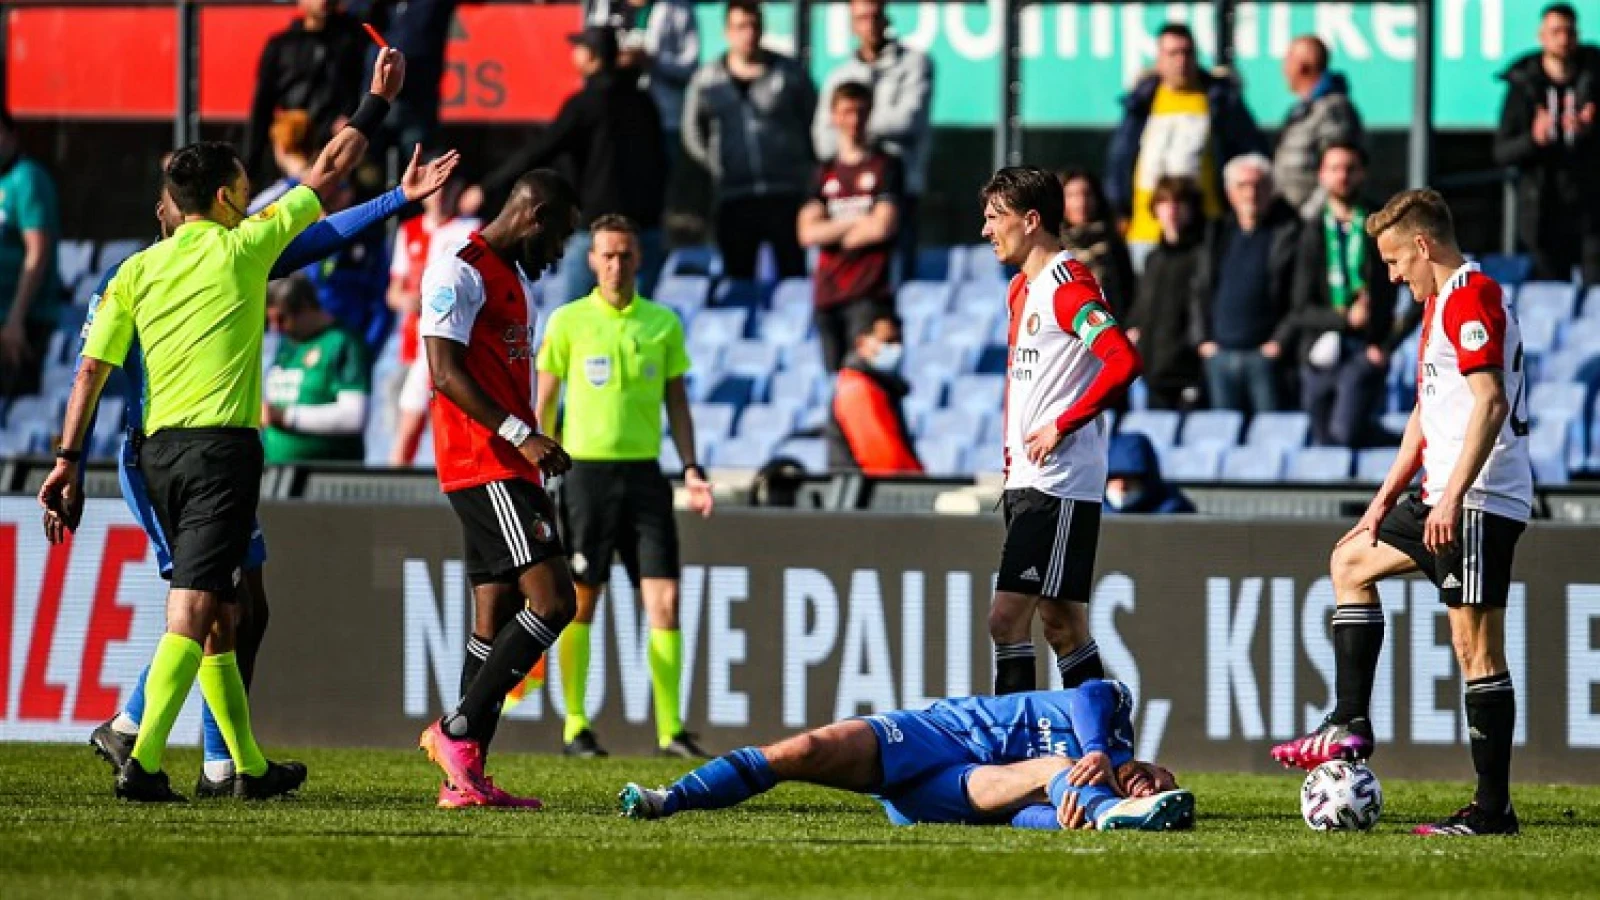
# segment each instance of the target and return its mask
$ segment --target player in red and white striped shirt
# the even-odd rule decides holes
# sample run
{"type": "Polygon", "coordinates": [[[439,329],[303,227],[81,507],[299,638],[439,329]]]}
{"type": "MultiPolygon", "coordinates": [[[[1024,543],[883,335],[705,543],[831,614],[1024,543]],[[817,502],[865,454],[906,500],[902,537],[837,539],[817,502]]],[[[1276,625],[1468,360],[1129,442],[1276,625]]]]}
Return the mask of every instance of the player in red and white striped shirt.
{"type": "Polygon", "coordinates": [[[1517,323],[1502,288],[1465,259],[1457,246],[1449,208],[1436,191],[1403,191],[1366,222],[1394,281],[1404,281],[1425,302],[1418,370],[1418,398],[1391,471],[1363,517],[1335,548],[1330,568],[1337,601],[1332,623],[1337,703],[1321,727],[1308,736],[1274,747],[1273,755],[1280,763],[1311,769],[1330,759],[1366,759],[1376,747],[1368,709],[1385,627],[1376,582],[1420,570],[1438,589],[1440,600],[1448,606],[1453,642],[1466,684],[1465,704],[1478,786],[1474,801],[1447,819],[1415,829],[1425,835],[1515,834],[1520,829],[1509,795],[1509,769],[1515,721],[1515,695],[1505,652],[1504,629],[1514,550],[1531,514],[1533,494],[1523,349],[1517,323]],[[1422,491],[1405,496],[1419,469],[1424,472],[1422,491]]]}
{"type": "Polygon", "coordinates": [[[1001,168],[984,189],[984,233],[1001,262],[1022,268],[1007,292],[1010,324],[1004,423],[1006,536],[990,618],[990,632],[996,648],[996,694],[1036,689],[1031,624],[1037,608],[1066,688],[1104,675],[1098,649],[1089,632],[1088,611],[1107,468],[1106,426],[1098,417],[1115,403],[1142,370],[1138,354],[1111,316],[1106,298],[1088,269],[1069,255],[1058,238],[1063,214],[1063,193],[1056,177],[1036,167],[1001,168]]]}

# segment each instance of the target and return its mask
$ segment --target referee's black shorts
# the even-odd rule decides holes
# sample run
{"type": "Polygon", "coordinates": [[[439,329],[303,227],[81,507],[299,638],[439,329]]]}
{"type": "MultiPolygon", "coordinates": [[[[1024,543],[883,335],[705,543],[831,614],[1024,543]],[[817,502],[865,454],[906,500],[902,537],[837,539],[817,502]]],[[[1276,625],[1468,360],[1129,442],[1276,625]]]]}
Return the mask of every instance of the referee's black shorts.
{"type": "Polygon", "coordinates": [[[139,466],[148,487],[149,497],[172,554],[172,588],[212,592],[231,602],[254,531],[264,463],[260,432],[246,428],[194,428],[190,429],[164,429],[144,439],[139,451],[139,466]]]}
{"type": "Polygon", "coordinates": [[[575,461],[563,480],[560,495],[564,529],[576,582],[591,587],[602,587],[608,580],[613,555],[619,553],[631,579],[680,577],[680,559],[673,504],[673,488],[655,460],[621,461],[575,461]]]}

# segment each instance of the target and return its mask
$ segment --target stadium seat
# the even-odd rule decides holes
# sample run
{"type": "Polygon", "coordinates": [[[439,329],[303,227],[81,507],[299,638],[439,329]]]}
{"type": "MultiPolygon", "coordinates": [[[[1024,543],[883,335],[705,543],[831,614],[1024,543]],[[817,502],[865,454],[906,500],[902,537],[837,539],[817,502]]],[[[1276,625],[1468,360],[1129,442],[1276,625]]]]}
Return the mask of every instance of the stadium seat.
{"type": "Polygon", "coordinates": [[[975,442],[987,434],[990,427],[989,414],[957,409],[934,409],[923,414],[917,422],[916,435],[921,439],[953,439],[964,446],[975,442]]]}
{"type": "Polygon", "coordinates": [[[901,371],[913,388],[913,393],[924,390],[940,394],[948,383],[960,374],[960,360],[940,351],[936,345],[925,345],[917,347],[907,346],[908,357],[901,371]]]}
{"type": "MultiPolygon", "coordinates": [[[[966,246],[964,256],[965,267],[959,278],[964,281],[986,283],[998,282],[1003,286],[1009,282],[1003,266],[995,256],[993,248],[987,244],[979,244],[966,246]]],[[[1003,302],[1005,298],[1004,287],[999,299],[1003,302]]]]}
{"type": "Polygon", "coordinates": [[[791,438],[778,446],[773,455],[775,457],[784,456],[796,459],[808,473],[820,474],[828,472],[826,442],[821,438],[791,438]]]}
{"type": "Polygon", "coordinates": [[[1254,416],[1249,424],[1245,442],[1246,446],[1274,446],[1289,449],[1304,447],[1307,441],[1310,429],[1309,415],[1305,412],[1288,411],[1260,413],[1254,416]]]}
{"type": "Polygon", "coordinates": [[[697,276],[709,278],[718,277],[722,274],[722,264],[719,252],[714,247],[698,246],[676,248],[668,254],[663,269],[663,277],[697,276]]]}
{"type": "Polygon", "coordinates": [[[672,275],[664,277],[657,283],[653,299],[659,303],[671,306],[682,314],[696,312],[705,306],[710,290],[710,279],[704,276],[692,275],[672,275]]]}
{"type": "Polygon", "coordinates": [[[704,310],[695,316],[689,336],[691,344],[704,345],[727,345],[744,338],[750,311],[742,308],[713,308],[704,310]]]}
{"type": "Polygon", "coordinates": [[[794,429],[798,413],[798,408],[771,404],[753,404],[744,408],[738,418],[738,426],[736,436],[743,439],[766,439],[771,444],[788,437],[794,429]]]}
{"type": "Polygon", "coordinates": [[[994,318],[1006,313],[1007,285],[1002,281],[968,281],[957,286],[952,299],[950,316],[958,316],[961,322],[969,323],[968,327],[976,327],[976,323],[982,323],[984,338],[988,333],[988,329],[994,318]]]}
{"type": "Polygon", "coordinates": [[[1123,415],[1118,428],[1118,432],[1143,434],[1159,449],[1175,446],[1180,422],[1180,414],[1170,410],[1134,410],[1123,415]]]}
{"type": "Polygon", "coordinates": [[[1337,483],[1347,481],[1351,475],[1353,453],[1348,448],[1336,447],[1313,447],[1294,450],[1289,462],[1287,480],[1294,482],[1317,483],[1337,483]]]}
{"type": "Polygon", "coordinates": [[[950,255],[950,247],[921,247],[917,253],[915,269],[910,275],[910,280],[944,282],[951,276],[950,255]]]}
{"type": "Polygon", "coordinates": [[[1529,356],[1542,357],[1555,349],[1561,323],[1555,319],[1542,313],[1519,318],[1524,350],[1529,356]]]}
{"type": "Polygon", "coordinates": [[[727,439],[732,433],[737,408],[731,405],[719,403],[697,403],[691,405],[691,413],[697,438],[709,444],[727,439]]]}
{"type": "Polygon", "coordinates": [[[659,459],[663,470],[669,473],[675,472],[682,469],[682,463],[675,444],[670,436],[664,435],[661,444],[659,459]]]}
{"type": "Polygon", "coordinates": [[[950,386],[948,407],[986,414],[1000,411],[1003,405],[1004,387],[1004,376],[988,375],[964,375],[956,378],[950,386]]]}
{"type": "Polygon", "coordinates": [[[926,473],[930,475],[952,475],[961,473],[964,453],[964,445],[952,436],[944,438],[924,438],[917,441],[917,453],[926,473]]]}
{"type": "Polygon", "coordinates": [[[1402,411],[1390,412],[1382,414],[1379,419],[1380,426],[1387,432],[1397,435],[1402,435],[1410,419],[1411,411],[1409,409],[1402,411]]]}
{"type": "Polygon", "coordinates": [[[806,309],[798,309],[792,306],[776,308],[760,318],[758,330],[761,340],[777,348],[802,343],[806,340],[811,330],[813,316],[808,302],[806,309]]]}
{"type": "Polygon", "coordinates": [[[795,308],[802,309],[809,313],[813,308],[814,282],[807,278],[788,278],[779,282],[772,294],[771,307],[774,311],[785,308],[795,308]]]}
{"type": "Polygon", "coordinates": [[[1586,386],[1580,383],[1568,382],[1545,382],[1533,384],[1528,393],[1528,410],[1537,425],[1578,422],[1582,420],[1587,390],[1586,386]]]}
{"type": "Polygon", "coordinates": [[[772,451],[777,442],[764,436],[740,437],[713,444],[709,449],[708,460],[710,465],[723,468],[758,470],[772,458],[772,451]]]}
{"type": "Polygon", "coordinates": [[[1553,425],[1544,427],[1536,426],[1530,431],[1528,448],[1533,467],[1536,484],[1542,486],[1567,484],[1569,477],[1569,465],[1570,429],[1564,425],[1553,425]]]}
{"type": "Polygon", "coordinates": [[[119,264],[129,257],[145,248],[147,241],[137,239],[108,241],[102,245],[98,254],[94,271],[98,273],[102,273],[114,266],[119,264]]]}
{"type": "Polygon", "coordinates": [[[748,405],[757,392],[757,379],[747,376],[723,375],[706,395],[706,402],[716,404],[726,404],[738,409],[748,405]]]}
{"type": "Polygon", "coordinates": [[[1479,261],[1480,267],[1486,275],[1503,285],[1511,287],[1517,287],[1527,280],[1532,270],[1532,259],[1526,255],[1518,255],[1486,254],[1479,261]]]}
{"type": "Polygon", "coordinates": [[[1162,474],[1166,479],[1177,482],[1211,482],[1217,480],[1221,459],[1221,451],[1216,447],[1202,446],[1200,447],[1169,447],[1161,455],[1162,474]]]}
{"type": "Polygon", "coordinates": [[[717,282],[712,291],[710,301],[711,306],[720,308],[737,307],[752,309],[763,306],[766,295],[766,291],[761,282],[736,279],[724,279],[717,282]]]}
{"type": "Polygon", "coordinates": [[[896,300],[896,309],[903,318],[924,317],[932,315],[942,315],[949,307],[951,292],[949,285],[943,282],[927,281],[908,281],[899,288],[896,300]]]}
{"type": "Polygon", "coordinates": [[[801,410],[798,417],[795,433],[808,436],[822,433],[826,428],[831,416],[831,397],[824,397],[823,399],[801,410]]]}
{"type": "Polygon", "coordinates": [[[1573,317],[1577,298],[1577,288],[1569,282],[1529,281],[1520,286],[1516,295],[1516,310],[1519,321],[1537,317],[1552,318],[1559,322],[1563,322],[1573,317]]]}
{"type": "Polygon", "coordinates": [[[1281,481],[1285,467],[1285,451],[1275,447],[1234,447],[1223,450],[1221,477],[1222,481],[1258,483],[1281,481]]]}
{"type": "Polygon", "coordinates": [[[1382,447],[1359,450],[1356,454],[1355,467],[1355,477],[1357,481],[1370,484],[1381,484],[1387,476],[1397,454],[1397,447],[1382,447]]]}
{"type": "Polygon", "coordinates": [[[1184,420],[1180,436],[1183,446],[1201,446],[1206,445],[1230,448],[1238,444],[1243,422],[1243,414],[1235,410],[1216,409],[1212,410],[1201,410],[1188,413],[1184,420]]]}
{"type": "Polygon", "coordinates": [[[1595,285],[1587,288],[1581,296],[1578,314],[1579,319],[1595,319],[1600,320],[1600,285],[1595,285]]]}
{"type": "Polygon", "coordinates": [[[988,344],[983,348],[978,357],[974,370],[976,374],[995,374],[1002,375],[1006,373],[1009,354],[1009,348],[1002,344],[988,344]]]}
{"type": "Polygon", "coordinates": [[[787,371],[805,371],[821,377],[824,372],[820,341],[813,333],[802,342],[781,346],[779,350],[780,368],[787,371]]]}
{"type": "Polygon", "coordinates": [[[788,370],[775,373],[768,379],[767,401],[772,404],[797,409],[806,409],[816,396],[816,374],[808,371],[788,370]]]}
{"type": "Polygon", "coordinates": [[[97,282],[101,275],[93,266],[94,252],[95,248],[92,241],[61,240],[56,246],[57,268],[59,277],[63,285],[70,290],[76,287],[80,279],[91,279],[97,282]]]}
{"type": "Polygon", "coordinates": [[[778,369],[779,353],[777,346],[757,340],[740,340],[730,344],[725,348],[720,364],[722,372],[728,375],[744,376],[756,380],[765,379],[778,369]]]}
{"type": "Polygon", "coordinates": [[[92,436],[98,440],[114,440],[120,437],[123,413],[125,408],[125,398],[116,396],[107,396],[103,394],[100,400],[92,436]]]}

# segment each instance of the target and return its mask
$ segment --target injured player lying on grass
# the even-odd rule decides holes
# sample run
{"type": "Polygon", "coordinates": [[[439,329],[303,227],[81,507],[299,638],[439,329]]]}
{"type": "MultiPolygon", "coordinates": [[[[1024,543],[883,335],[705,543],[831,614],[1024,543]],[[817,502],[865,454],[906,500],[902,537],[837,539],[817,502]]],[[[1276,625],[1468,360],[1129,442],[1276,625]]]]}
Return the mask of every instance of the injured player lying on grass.
{"type": "Polygon", "coordinates": [[[797,781],[875,796],[895,825],[926,823],[1008,824],[1029,829],[1173,830],[1193,827],[1194,799],[1165,768],[1133,759],[1132,695],[1122,682],[1093,679],[1074,689],[943,700],[922,711],[900,711],[841,721],[762,748],[746,747],[710,762],[665,788],[651,790],[630,782],[618,796],[624,817],[655,820],[687,811],[729,808],[784,782],[797,781]]]}

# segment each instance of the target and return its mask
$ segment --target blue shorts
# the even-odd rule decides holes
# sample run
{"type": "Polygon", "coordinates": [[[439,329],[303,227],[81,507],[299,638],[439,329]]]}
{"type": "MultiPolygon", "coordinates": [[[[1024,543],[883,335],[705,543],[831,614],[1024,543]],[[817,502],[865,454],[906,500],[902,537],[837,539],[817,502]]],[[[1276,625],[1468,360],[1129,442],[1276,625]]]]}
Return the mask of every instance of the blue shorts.
{"type": "Polygon", "coordinates": [[[882,803],[891,822],[897,825],[924,823],[979,823],[986,821],[972,806],[966,791],[967,780],[979,763],[966,743],[914,711],[900,711],[863,717],[878,738],[883,781],[875,797],[882,803]]]}
{"type": "MultiPolygon", "coordinates": [[[[149,496],[147,485],[138,465],[137,453],[126,438],[122,444],[118,468],[118,473],[122,496],[131,514],[148,536],[156,555],[160,577],[169,581],[173,570],[171,551],[149,496]]],[[[258,519],[254,524],[242,570],[253,571],[263,567],[268,556],[263,533],[258,519]]]]}

